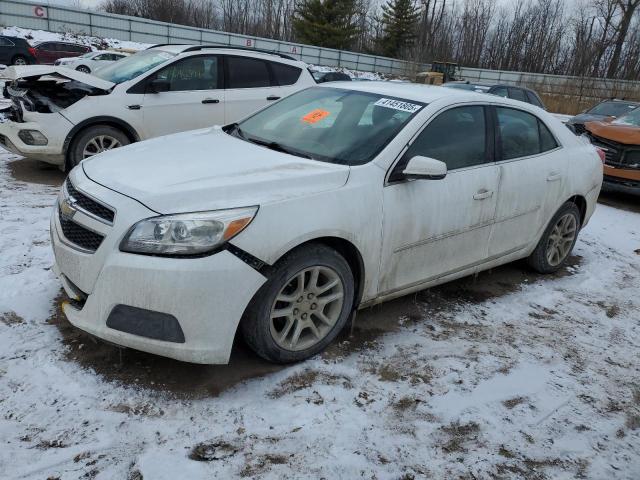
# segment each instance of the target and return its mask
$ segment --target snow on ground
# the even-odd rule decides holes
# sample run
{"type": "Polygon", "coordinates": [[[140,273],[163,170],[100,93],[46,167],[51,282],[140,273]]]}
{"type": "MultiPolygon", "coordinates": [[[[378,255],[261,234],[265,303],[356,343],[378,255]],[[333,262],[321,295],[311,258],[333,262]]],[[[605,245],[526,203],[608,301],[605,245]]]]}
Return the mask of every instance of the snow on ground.
{"type": "Polygon", "coordinates": [[[50,268],[53,261],[49,243],[48,220],[57,188],[37,181],[61,182],[61,175],[0,152],[0,465],[3,479],[102,479],[251,478],[502,479],[637,479],[640,468],[640,214],[601,205],[580,238],[570,267],[553,276],[534,275],[515,264],[360,312],[353,331],[323,355],[301,364],[245,375],[246,363],[264,364],[246,352],[229,367],[203,367],[170,361],[156,362],[156,357],[97,344],[65,322],[58,309],[60,287],[50,268]],[[227,389],[216,391],[216,374],[239,376],[227,389]]]}

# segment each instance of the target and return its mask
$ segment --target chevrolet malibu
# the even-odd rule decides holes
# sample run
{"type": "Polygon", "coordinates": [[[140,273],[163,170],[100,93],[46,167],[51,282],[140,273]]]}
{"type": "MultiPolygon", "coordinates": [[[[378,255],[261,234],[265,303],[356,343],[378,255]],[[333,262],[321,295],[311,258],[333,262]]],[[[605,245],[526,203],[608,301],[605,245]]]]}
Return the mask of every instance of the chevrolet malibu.
{"type": "Polygon", "coordinates": [[[516,260],[525,258],[533,269],[543,273],[555,272],[565,264],[580,231],[592,215],[602,182],[602,162],[594,148],[540,108],[500,97],[430,86],[373,82],[341,82],[305,89],[233,124],[161,137],[97,155],[74,168],[62,189],[50,223],[57,273],[70,300],[63,309],[71,324],[112,343],[184,361],[209,364],[227,363],[238,328],[254,352],[271,362],[301,361],[323,350],[355,315],[356,310],[516,260]]]}

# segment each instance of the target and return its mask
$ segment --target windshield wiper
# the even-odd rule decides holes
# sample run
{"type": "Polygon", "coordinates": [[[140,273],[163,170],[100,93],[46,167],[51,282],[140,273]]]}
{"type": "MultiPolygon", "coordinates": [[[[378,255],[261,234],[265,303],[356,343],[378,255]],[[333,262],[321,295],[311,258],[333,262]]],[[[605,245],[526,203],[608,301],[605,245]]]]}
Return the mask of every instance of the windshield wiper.
{"type": "MultiPolygon", "coordinates": [[[[243,136],[247,141],[260,145],[264,146],[272,150],[281,152],[304,158],[310,159],[314,159],[311,155],[305,154],[289,148],[277,142],[260,140],[254,137],[251,138],[243,136]]],[[[239,128],[237,128],[235,132],[239,132],[239,128]]]]}

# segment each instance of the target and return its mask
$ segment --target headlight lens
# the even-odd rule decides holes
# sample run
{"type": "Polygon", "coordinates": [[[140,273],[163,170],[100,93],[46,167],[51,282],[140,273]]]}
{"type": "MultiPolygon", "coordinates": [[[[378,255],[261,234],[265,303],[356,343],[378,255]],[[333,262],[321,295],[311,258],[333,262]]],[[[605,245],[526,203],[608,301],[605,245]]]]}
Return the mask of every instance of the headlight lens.
{"type": "Polygon", "coordinates": [[[243,208],[154,217],[137,222],[129,231],[121,243],[120,250],[124,252],[163,255],[196,255],[211,252],[241,232],[252,221],[259,207],[247,207],[243,208]]]}

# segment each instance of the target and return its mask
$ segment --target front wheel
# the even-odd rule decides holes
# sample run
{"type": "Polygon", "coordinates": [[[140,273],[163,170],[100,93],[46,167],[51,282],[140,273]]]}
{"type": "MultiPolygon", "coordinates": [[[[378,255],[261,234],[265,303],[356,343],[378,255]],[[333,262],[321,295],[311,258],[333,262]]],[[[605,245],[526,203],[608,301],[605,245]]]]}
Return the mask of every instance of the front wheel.
{"type": "Polygon", "coordinates": [[[81,65],[77,67],[76,70],[83,73],[87,73],[87,74],[91,73],[91,71],[87,66],[81,65]]]}
{"type": "Polygon", "coordinates": [[[540,273],[552,273],[560,269],[566,262],[577,240],[578,233],[580,229],[580,212],[576,205],[572,202],[566,202],[556,213],[550,222],[535,250],[527,260],[529,265],[536,271],[540,273]]]}
{"type": "Polygon", "coordinates": [[[69,169],[73,168],[83,160],[99,153],[130,144],[129,138],[120,130],[114,127],[107,125],[95,125],[81,132],[74,140],[71,145],[69,153],[69,169]]]}
{"type": "Polygon", "coordinates": [[[246,342],[259,356],[276,363],[288,363],[304,360],[322,351],[336,338],[347,322],[352,311],[354,300],[354,278],[348,263],[337,251],[323,245],[317,244],[301,248],[288,254],[274,266],[275,270],[248,306],[241,324],[241,329],[246,342]]]}

